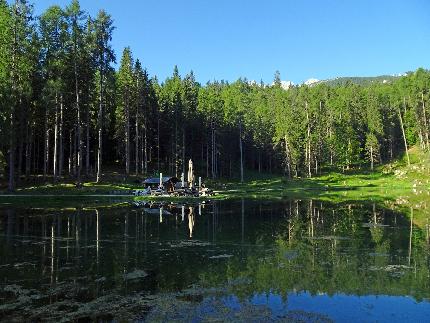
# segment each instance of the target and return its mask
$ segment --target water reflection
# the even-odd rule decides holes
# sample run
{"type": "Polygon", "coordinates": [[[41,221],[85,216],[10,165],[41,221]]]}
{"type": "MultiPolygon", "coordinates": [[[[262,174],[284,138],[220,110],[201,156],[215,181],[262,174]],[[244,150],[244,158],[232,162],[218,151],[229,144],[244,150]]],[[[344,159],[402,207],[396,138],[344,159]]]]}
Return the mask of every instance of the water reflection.
{"type": "Polygon", "coordinates": [[[30,313],[41,304],[47,305],[65,301],[79,309],[85,304],[92,304],[108,296],[116,301],[137,295],[184,291],[192,285],[202,288],[222,288],[224,297],[235,297],[240,302],[249,302],[259,294],[280,295],[286,299],[282,306],[287,306],[293,292],[302,292],[308,297],[344,295],[348,296],[375,295],[410,296],[421,302],[430,296],[429,265],[429,222],[422,228],[414,225],[414,209],[405,215],[371,204],[353,203],[335,204],[309,200],[289,200],[281,202],[248,201],[242,200],[233,202],[229,201],[196,205],[186,204],[135,203],[128,207],[67,210],[0,208],[0,268],[1,286],[0,299],[6,306],[0,317],[9,318],[19,312],[30,313]],[[34,296],[23,300],[23,294],[34,296]]]}
{"type": "Polygon", "coordinates": [[[189,233],[189,237],[192,238],[193,236],[193,231],[195,223],[194,216],[194,208],[193,206],[189,206],[188,223],[189,233]]]}

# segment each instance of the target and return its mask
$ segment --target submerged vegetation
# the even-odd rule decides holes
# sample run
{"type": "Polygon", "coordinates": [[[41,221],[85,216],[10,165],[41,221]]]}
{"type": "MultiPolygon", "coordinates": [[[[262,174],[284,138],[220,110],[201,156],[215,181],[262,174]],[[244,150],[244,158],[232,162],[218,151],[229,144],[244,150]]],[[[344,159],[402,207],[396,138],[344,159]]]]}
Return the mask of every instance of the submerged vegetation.
{"type": "MultiPolygon", "coordinates": [[[[31,209],[9,206],[0,207],[0,273],[2,280],[0,287],[0,318],[6,321],[111,320],[133,320],[144,317],[151,321],[191,320],[195,317],[215,317],[219,320],[241,321],[241,315],[247,316],[242,321],[248,322],[251,314],[267,316],[267,320],[277,315],[289,317],[294,312],[289,306],[271,307],[268,298],[278,298],[277,304],[285,304],[302,297],[311,297],[314,304],[318,304],[320,297],[329,297],[336,302],[335,311],[345,313],[344,304],[355,302],[358,296],[392,297],[396,304],[391,310],[402,311],[402,315],[420,315],[421,311],[405,311],[397,305],[410,300],[415,306],[428,306],[429,280],[429,230],[418,227],[405,215],[371,203],[352,202],[336,203],[301,198],[278,201],[253,200],[219,201],[197,205],[156,207],[144,206],[123,206],[117,209],[100,207],[56,210],[43,208],[31,209]],[[266,300],[268,307],[252,306],[257,295],[266,300]],[[335,295],[343,295],[344,301],[335,295]]],[[[317,315],[325,313],[325,305],[314,311],[303,308],[309,314],[317,315]]],[[[372,308],[356,306],[354,315],[364,310],[368,316],[372,308]]]]}

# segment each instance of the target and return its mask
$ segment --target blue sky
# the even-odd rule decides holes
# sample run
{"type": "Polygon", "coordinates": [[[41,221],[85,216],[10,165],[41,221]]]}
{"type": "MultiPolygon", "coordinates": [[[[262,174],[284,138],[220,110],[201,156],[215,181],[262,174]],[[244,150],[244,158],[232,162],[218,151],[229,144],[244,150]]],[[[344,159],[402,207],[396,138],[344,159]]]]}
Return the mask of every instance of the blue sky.
{"type": "MultiPolygon", "coordinates": [[[[130,46],[135,57],[140,59],[151,75],[157,75],[161,81],[172,74],[174,64],[178,65],[181,75],[193,70],[198,81],[202,83],[215,79],[233,81],[240,77],[271,83],[275,71],[279,69],[282,79],[299,83],[310,78],[325,79],[340,76],[369,76],[400,73],[421,67],[430,68],[430,1],[426,0],[368,0],[352,1],[271,0],[176,0],[80,0],[81,6],[93,16],[102,8],[112,15],[116,27],[112,44],[119,60],[124,46],[130,46]]],[[[37,15],[53,4],[66,5],[69,0],[35,0],[35,10],[37,15]]]]}

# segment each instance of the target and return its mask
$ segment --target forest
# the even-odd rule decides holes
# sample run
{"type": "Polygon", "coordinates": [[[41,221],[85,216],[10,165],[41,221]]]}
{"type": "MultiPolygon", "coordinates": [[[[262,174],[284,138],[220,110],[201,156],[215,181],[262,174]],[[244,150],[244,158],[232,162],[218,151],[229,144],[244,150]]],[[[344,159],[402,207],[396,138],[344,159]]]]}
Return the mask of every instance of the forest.
{"type": "Polygon", "coordinates": [[[112,49],[113,17],[102,10],[93,18],[81,8],[78,0],[73,0],[67,7],[52,6],[39,16],[35,16],[32,4],[25,0],[16,0],[10,4],[5,0],[0,0],[0,174],[11,190],[35,177],[55,183],[72,179],[78,183],[89,180],[101,182],[107,172],[117,172],[124,176],[145,176],[161,172],[175,176],[185,173],[189,158],[193,160],[198,174],[208,178],[236,178],[242,181],[252,173],[278,173],[290,177],[313,177],[327,170],[372,169],[407,153],[408,147],[416,145],[427,151],[430,147],[429,129],[430,72],[422,68],[386,82],[378,82],[361,85],[350,82],[332,85],[323,82],[282,88],[280,72],[275,72],[273,83],[254,82],[243,78],[231,83],[223,80],[199,84],[192,70],[184,76],[175,65],[171,76],[164,80],[151,76],[128,46],[119,58],[112,49]]]}

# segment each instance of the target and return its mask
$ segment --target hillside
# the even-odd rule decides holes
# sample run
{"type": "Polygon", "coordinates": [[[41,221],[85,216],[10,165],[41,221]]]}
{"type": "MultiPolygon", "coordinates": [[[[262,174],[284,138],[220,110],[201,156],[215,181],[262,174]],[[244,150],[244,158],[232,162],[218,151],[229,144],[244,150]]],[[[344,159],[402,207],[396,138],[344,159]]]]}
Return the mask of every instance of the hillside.
{"type": "MultiPolygon", "coordinates": [[[[396,80],[405,75],[406,74],[401,74],[403,75],[385,75],[370,77],[339,77],[332,79],[324,80],[317,82],[320,83],[325,83],[330,86],[343,86],[348,83],[351,83],[359,85],[365,86],[376,83],[391,83],[396,80]]],[[[313,83],[316,84],[318,83],[313,83]]]]}

